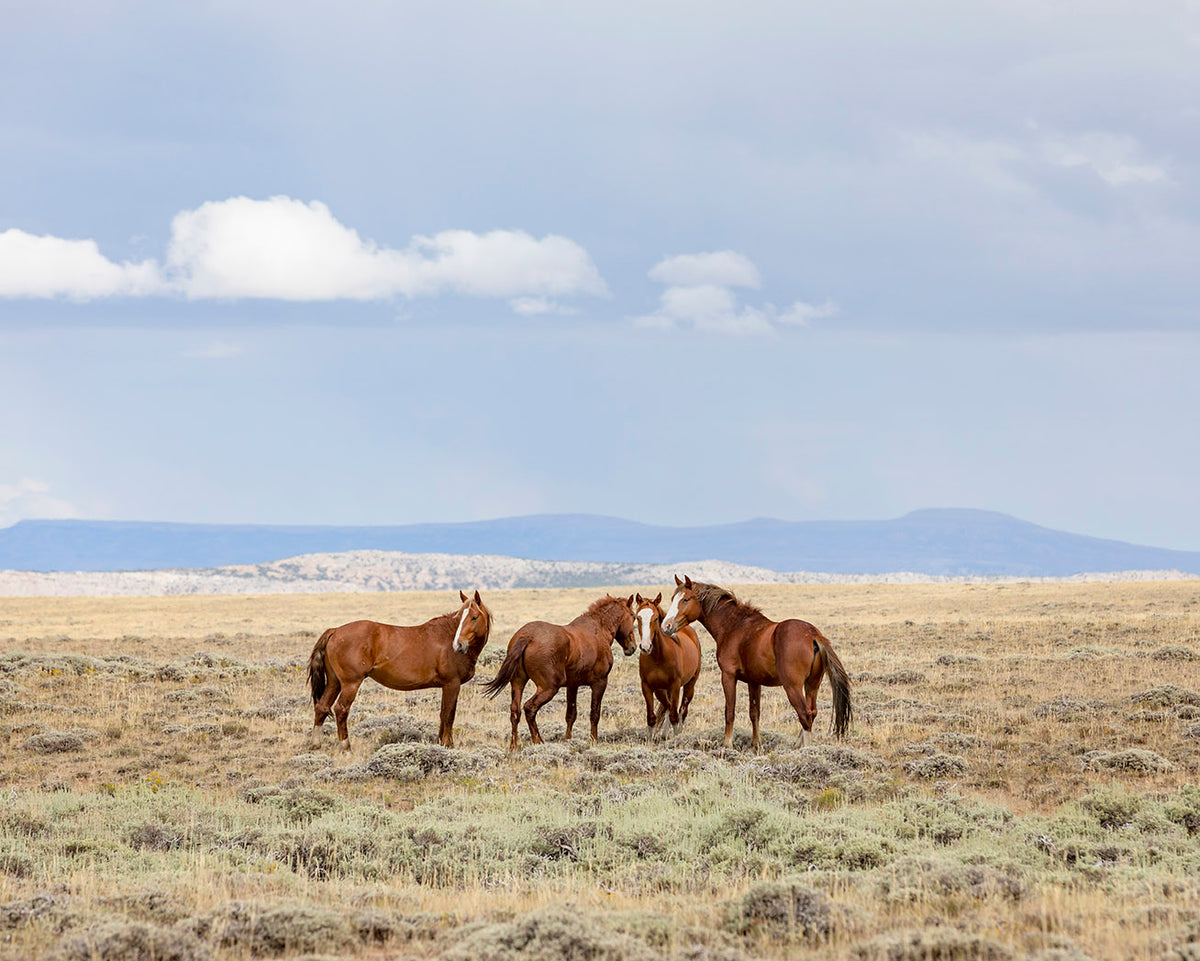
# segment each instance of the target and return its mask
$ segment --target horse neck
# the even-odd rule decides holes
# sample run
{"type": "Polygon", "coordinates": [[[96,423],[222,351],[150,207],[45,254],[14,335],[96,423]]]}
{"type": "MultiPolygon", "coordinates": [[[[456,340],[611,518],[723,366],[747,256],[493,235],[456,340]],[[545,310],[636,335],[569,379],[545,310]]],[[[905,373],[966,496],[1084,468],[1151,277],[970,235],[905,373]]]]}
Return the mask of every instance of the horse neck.
{"type": "Polygon", "coordinates": [[[669,645],[677,644],[678,640],[673,640],[667,636],[665,632],[661,629],[661,624],[657,624],[654,631],[652,646],[648,656],[656,662],[665,663],[667,659],[667,654],[669,649],[669,645]]]}
{"type": "Polygon", "coordinates": [[[704,611],[698,619],[701,623],[712,636],[719,646],[734,636],[749,618],[734,602],[727,600],[720,600],[710,610],[704,611]]]}
{"type": "Polygon", "coordinates": [[[434,617],[422,624],[416,629],[435,636],[448,632],[452,638],[457,626],[458,620],[461,616],[461,611],[452,612],[434,617]]]}
{"type": "Polygon", "coordinates": [[[598,625],[600,634],[608,639],[610,643],[615,636],[621,621],[623,603],[619,600],[614,600],[605,604],[596,610],[590,610],[583,616],[588,617],[598,625]]]}

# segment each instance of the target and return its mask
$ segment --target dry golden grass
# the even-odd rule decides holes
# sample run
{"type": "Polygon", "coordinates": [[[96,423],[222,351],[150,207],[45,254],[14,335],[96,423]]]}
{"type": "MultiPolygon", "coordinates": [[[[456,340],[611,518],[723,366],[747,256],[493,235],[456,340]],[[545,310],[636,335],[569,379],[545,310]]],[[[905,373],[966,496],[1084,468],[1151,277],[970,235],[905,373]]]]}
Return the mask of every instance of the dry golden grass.
{"type": "MultiPolygon", "coordinates": [[[[360,617],[409,624],[456,607],[455,593],[229,597],[4,599],[0,606],[0,957],[225,958],[312,953],[433,957],[509,957],[517,943],[531,956],[736,958],[755,956],[829,958],[1145,958],[1200,956],[1200,789],[1200,582],[1055,585],[754,586],[738,592],[773,616],[813,620],[834,642],[853,679],[856,722],[841,751],[825,735],[829,692],[823,689],[815,749],[800,752],[796,719],[779,689],[763,693],[764,756],[750,756],[743,687],[736,732],[742,751],[720,751],[723,703],[710,638],[687,729],[678,741],[648,741],[635,661],[618,655],[606,698],[599,746],[550,744],[507,758],[507,699],[485,700],[473,684],[460,699],[454,753],[433,746],[439,691],[400,694],[366,683],[351,715],[352,756],[333,749],[310,752],[311,702],[302,668],[321,629],[360,617]]],[[[477,679],[492,677],[510,635],[526,619],[569,620],[601,592],[592,590],[490,592],[495,624],[477,679]]],[[[561,695],[538,718],[549,741],[563,733],[561,695]]]]}

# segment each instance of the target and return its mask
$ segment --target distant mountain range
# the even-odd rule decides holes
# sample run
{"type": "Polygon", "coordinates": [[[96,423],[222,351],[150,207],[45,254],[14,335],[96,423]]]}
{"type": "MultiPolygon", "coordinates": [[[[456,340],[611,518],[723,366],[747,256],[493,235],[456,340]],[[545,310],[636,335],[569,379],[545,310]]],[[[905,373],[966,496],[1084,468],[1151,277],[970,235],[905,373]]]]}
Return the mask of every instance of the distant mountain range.
{"type": "Polygon", "coordinates": [[[999,513],[966,509],[919,510],[893,520],[790,522],[766,519],[699,527],[665,527],[594,515],[539,515],[463,523],[373,527],[222,525],[73,520],[25,520],[0,531],[0,569],[34,571],[117,571],[219,567],[237,564],[262,564],[298,555],[364,550],[446,554],[497,555],[534,560],[658,564],[711,559],[777,571],[870,574],[905,572],[947,576],[1063,577],[1086,572],[1173,570],[1200,575],[1200,553],[1146,547],[1052,530],[999,513]]]}

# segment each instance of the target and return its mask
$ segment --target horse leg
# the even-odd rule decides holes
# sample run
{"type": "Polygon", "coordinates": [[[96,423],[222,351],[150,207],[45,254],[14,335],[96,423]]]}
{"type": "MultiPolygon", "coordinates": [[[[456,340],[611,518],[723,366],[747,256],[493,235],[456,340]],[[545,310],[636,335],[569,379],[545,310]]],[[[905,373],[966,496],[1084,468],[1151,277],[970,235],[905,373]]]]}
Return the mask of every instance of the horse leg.
{"type": "Polygon", "coordinates": [[[689,706],[693,696],[698,677],[693,678],[683,686],[680,708],[680,727],[682,728],[687,719],[689,706]]]}
{"type": "Polygon", "coordinates": [[[655,690],[654,694],[659,702],[657,710],[654,717],[653,732],[656,739],[661,736],[661,732],[666,719],[670,711],[670,705],[666,691],[660,688],[655,690]]]}
{"type": "Polygon", "coordinates": [[[336,674],[329,670],[326,685],[321,697],[314,707],[314,724],[311,743],[314,748],[320,748],[322,741],[322,725],[331,712],[333,704],[336,699],[341,688],[341,683],[336,674]]]}
{"type": "Polygon", "coordinates": [[[566,732],[563,740],[570,740],[573,726],[577,716],[577,705],[578,685],[572,685],[567,688],[566,714],[565,718],[566,722],[566,732]]]}
{"type": "Polygon", "coordinates": [[[454,680],[443,686],[440,717],[439,744],[449,748],[453,748],[453,726],[460,689],[460,681],[454,680]]]}
{"type": "Polygon", "coordinates": [[[672,680],[668,695],[668,700],[669,714],[673,735],[678,735],[681,723],[681,719],[679,707],[680,697],[680,682],[678,676],[672,680]]]}
{"type": "Polygon", "coordinates": [[[591,689],[590,717],[591,737],[592,742],[598,742],[598,727],[601,711],[601,704],[607,684],[607,677],[603,677],[592,684],[591,689]]]}
{"type": "Polygon", "coordinates": [[[736,675],[722,671],[722,684],[725,700],[725,729],[723,747],[727,749],[731,748],[734,722],[734,714],[736,702],[736,675]]]}
{"type": "Polygon", "coordinates": [[[784,684],[785,691],[793,707],[796,712],[802,728],[801,739],[802,746],[806,747],[809,742],[812,724],[812,716],[803,686],[797,683],[790,682],[784,684]]]}
{"type": "Polygon", "coordinates": [[[656,723],[654,695],[648,684],[642,680],[641,687],[646,706],[646,713],[648,729],[653,732],[656,723]]]}
{"type": "Polygon", "coordinates": [[[521,702],[525,681],[516,677],[511,683],[511,693],[510,718],[512,731],[509,752],[515,751],[518,743],[518,728],[521,715],[521,702]]]}
{"type": "Polygon", "coordinates": [[[761,684],[748,682],[749,698],[749,714],[752,731],[751,748],[756,754],[761,752],[759,725],[761,702],[761,684]]]}
{"type": "Polygon", "coordinates": [[[524,706],[524,714],[530,731],[532,743],[537,744],[544,743],[536,722],[536,713],[541,707],[552,699],[557,692],[557,687],[545,689],[539,687],[524,706]]]}
{"type": "Polygon", "coordinates": [[[815,666],[804,684],[807,705],[810,717],[810,723],[815,723],[817,715],[817,698],[819,689],[824,672],[823,665],[815,666]]]}
{"type": "Polygon", "coordinates": [[[361,678],[355,681],[348,682],[343,685],[334,706],[334,713],[336,721],[340,745],[343,750],[349,751],[350,747],[348,735],[347,719],[352,704],[363,679],[361,678]]]}

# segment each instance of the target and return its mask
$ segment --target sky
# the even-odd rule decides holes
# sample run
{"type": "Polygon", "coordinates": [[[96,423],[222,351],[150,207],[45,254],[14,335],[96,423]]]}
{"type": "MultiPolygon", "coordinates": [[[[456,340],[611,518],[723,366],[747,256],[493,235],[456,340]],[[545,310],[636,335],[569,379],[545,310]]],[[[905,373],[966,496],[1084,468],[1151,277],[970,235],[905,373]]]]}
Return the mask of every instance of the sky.
{"type": "Polygon", "coordinates": [[[395,524],[583,511],[680,526],[751,519],[879,519],[933,506],[994,509],[1061,530],[1200,551],[1200,3],[631,3],[82,3],[0,3],[0,381],[0,526],[35,517],[299,524],[395,524]]]}

